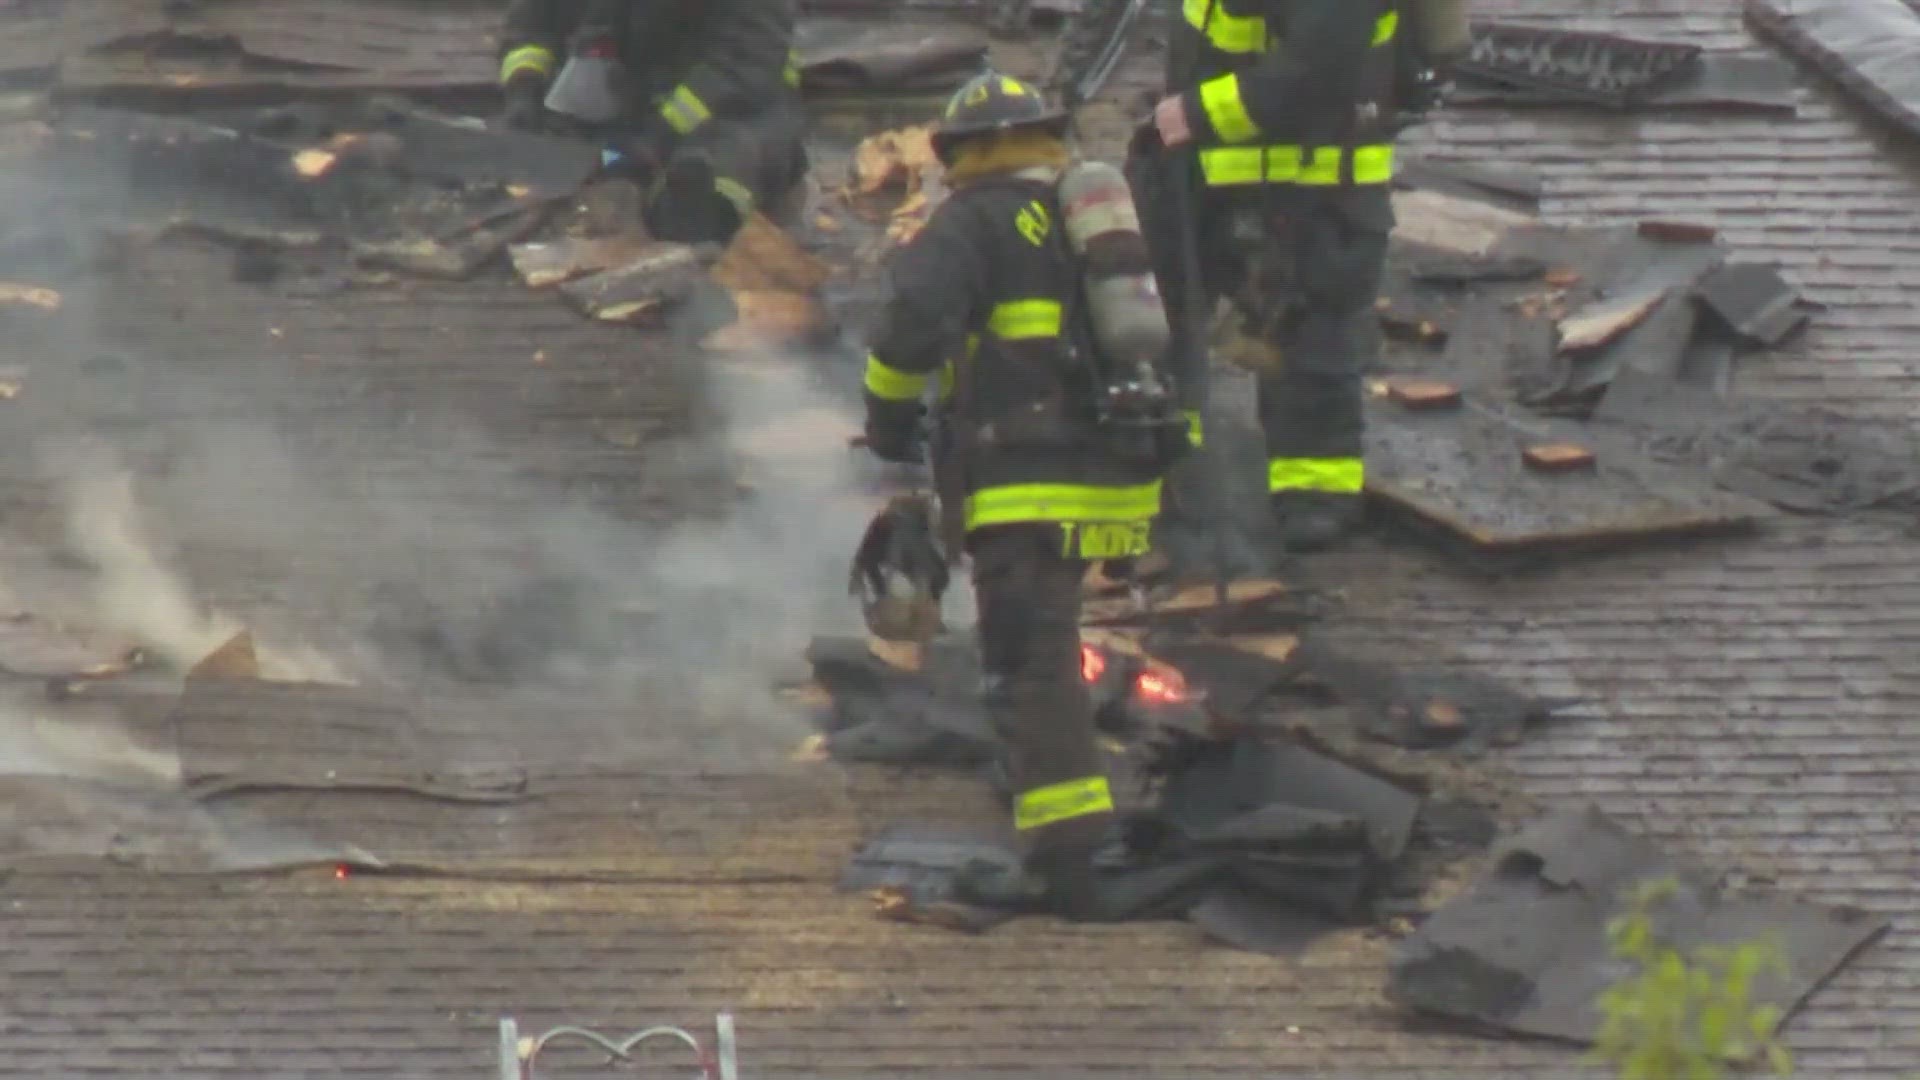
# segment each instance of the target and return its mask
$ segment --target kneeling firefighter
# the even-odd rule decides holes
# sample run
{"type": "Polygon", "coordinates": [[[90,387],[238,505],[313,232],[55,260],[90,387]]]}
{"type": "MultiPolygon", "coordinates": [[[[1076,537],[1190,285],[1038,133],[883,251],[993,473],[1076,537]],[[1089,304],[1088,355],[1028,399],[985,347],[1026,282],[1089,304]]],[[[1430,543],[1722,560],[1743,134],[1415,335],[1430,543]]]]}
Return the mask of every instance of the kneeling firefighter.
{"type": "Polygon", "coordinates": [[[1008,749],[1015,826],[1027,847],[1025,878],[1006,887],[1069,918],[1092,918],[1091,861],[1110,827],[1114,803],[1097,748],[1092,702],[1081,673],[1079,622],[1083,578],[1091,562],[1129,559],[1145,553],[1166,470],[1187,446],[1188,427],[1160,373],[1169,333],[1130,191],[1117,168],[1094,162],[1069,163],[1066,113],[1050,109],[1037,89],[989,70],[955,93],[932,140],[953,193],[887,265],[891,294],[866,367],[867,445],[884,460],[917,461],[929,382],[936,385],[932,451],[943,544],[950,562],[970,555],[989,712],[1008,749]]]}
{"type": "Polygon", "coordinates": [[[509,124],[539,127],[553,114],[566,114],[606,139],[609,171],[629,174],[644,186],[646,225],[661,240],[725,242],[756,208],[770,213],[794,192],[807,169],[798,62],[793,51],[794,0],[510,0],[505,17],[500,78],[509,124]]]}

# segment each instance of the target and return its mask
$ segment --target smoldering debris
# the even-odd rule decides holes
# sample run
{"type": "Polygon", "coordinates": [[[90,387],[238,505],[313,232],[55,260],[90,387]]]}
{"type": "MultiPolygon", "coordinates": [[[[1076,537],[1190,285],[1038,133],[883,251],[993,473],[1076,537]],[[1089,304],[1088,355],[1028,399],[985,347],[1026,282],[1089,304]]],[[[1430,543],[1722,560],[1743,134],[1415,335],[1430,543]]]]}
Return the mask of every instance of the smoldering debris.
{"type": "MultiPolygon", "coordinates": [[[[176,671],[185,671],[235,638],[244,629],[239,622],[194,600],[183,576],[166,565],[136,499],[134,475],[104,446],[64,443],[54,446],[43,460],[63,501],[69,551],[86,565],[88,595],[80,621],[96,630],[116,635],[176,671]]],[[[257,660],[265,678],[349,682],[346,672],[305,642],[290,639],[262,649],[257,660]]]]}
{"type": "MultiPolygon", "coordinates": [[[[1572,703],[1537,699],[1486,676],[1386,659],[1343,639],[1281,626],[1237,627],[1216,637],[1176,611],[1172,621],[1125,631],[1087,630],[1082,666],[1104,740],[1121,823],[1102,859],[1097,910],[1074,915],[1105,920],[1188,918],[1230,945],[1281,954],[1295,953],[1332,928],[1392,921],[1418,909],[1434,876],[1491,841],[1490,811],[1463,818],[1465,804],[1423,794],[1445,772],[1438,759],[1517,741],[1527,728],[1572,703]],[[1281,692],[1307,692],[1342,705],[1342,714],[1310,724],[1281,692]]],[[[825,699],[818,719],[824,735],[810,748],[844,761],[950,769],[984,776],[1005,796],[1005,746],[982,705],[978,656],[970,642],[949,636],[905,652],[851,637],[816,639],[808,655],[825,699]]],[[[841,887],[870,892],[881,917],[979,933],[1042,901],[1012,894],[1016,857],[1000,838],[931,827],[890,829],[857,854],[841,887]]],[[[1228,598],[1215,610],[1246,621],[1269,590],[1228,598]]]]}
{"type": "MultiPolygon", "coordinates": [[[[1231,943],[1278,952],[1294,952],[1330,930],[1372,921],[1379,901],[1422,887],[1403,878],[1399,864],[1408,849],[1422,800],[1404,789],[1303,746],[1242,736],[1225,741],[1179,737],[1149,754],[1143,762],[1152,792],[1119,815],[1112,840],[1098,858],[1090,906],[1072,916],[1097,922],[1194,918],[1231,943]],[[1296,928],[1282,940],[1256,937],[1249,928],[1279,920],[1296,928]]],[[[1048,911],[1046,898],[1025,893],[1017,883],[1018,857],[998,839],[936,830],[904,831],[896,827],[859,851],[840,882],[842,890],[870,892],[882,917],[979,932],[1013,915],[1048,911]]]]}

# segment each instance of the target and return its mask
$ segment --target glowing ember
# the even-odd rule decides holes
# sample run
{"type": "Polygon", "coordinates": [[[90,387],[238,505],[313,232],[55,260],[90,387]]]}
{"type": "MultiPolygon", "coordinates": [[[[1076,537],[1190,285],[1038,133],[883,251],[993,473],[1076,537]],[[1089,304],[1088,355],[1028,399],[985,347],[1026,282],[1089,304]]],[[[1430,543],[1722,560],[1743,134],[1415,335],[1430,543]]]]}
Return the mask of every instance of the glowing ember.
{"type": "Polygon", "coordinates": [[[1142,700],[1150,704],[1173,704],[1186,700],[1188,692],[1183,676],[1177,671],[1170,669],[1142,671],[1135,680],[1136,691],[1142,700]]]}
{"type": "Polygon", "coordinates": [[[346,880],[351,874],[351,868],[346,864],[342,863],[335,866],[333,872],[333,876],[338,880],[346,880]]]}
{"type": "Polygon", "coordinates": [[[1098,648],[1082,643],[1081,648],[1081,667],[1083,678],[1089,684],[1098,682],[1107,670],[1107,658],[1098,648]]]}

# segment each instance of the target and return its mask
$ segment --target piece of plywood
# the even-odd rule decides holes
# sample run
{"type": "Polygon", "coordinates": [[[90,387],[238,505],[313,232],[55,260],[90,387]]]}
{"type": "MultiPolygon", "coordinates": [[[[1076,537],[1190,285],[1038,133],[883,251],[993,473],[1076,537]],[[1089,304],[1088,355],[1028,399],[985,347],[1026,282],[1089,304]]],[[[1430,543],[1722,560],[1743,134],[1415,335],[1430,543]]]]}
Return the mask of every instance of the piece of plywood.
{"type": "Polygon", "coordinates": [[[206,656],[187,673],[187,678],[246,679],[260,679],[261,672],[254,640],[250,631],[241,630],[225,643],[206,656]]]}
{"type": "Polygon", "coordinates": [[[1412,411],[1450,410],[1460,406],[1462,399],[1461,388],[1446,382],[1409,376],[1390,376],[1381,380],[1384,396],[1395,404],[1412,411]]]}
{"type": "Polygon", "coordinates": [[[738,291],[770,291],[811,294],[824,285],[832,271],[826,263],[802,249],[792,236],[761,214],[756,213],[750,216],[731,241],[712,271],[715,282],[738,291]]]}
{"type": "Polygon", "coordinates": [[[1763,504],[1716,490],[1708,478],[1654,462],[1626,447],[1606,447],[1599,467],[1582,473],[1545,475],[1526,467],[1521,451],[1530,444],[1559,441],[1595,445],[1588,433],[1558,425],[1520,425],[1485,409],[1415,415],[1385,404],[1371,404],[1368,411],[1368,493],[1488,550],[1520,549],[1737,528],[1770,516],[1763,504]]]}
{"type": "Polygon", "coordinates": [[[1458,256],[1481,257],[1489,255],[1513,230],[1537,224],[1539,220],[1531,215],[1430,190],[1395,191],[1392,201],[1397,221],[1393,234],[1395,238],[1458,256]]]}
{"type": "Polygon", "coordinates": [[[1586,447],[1572,443],[1546,443],[1527,447],[1522,454],[1523,460],[1527,466],[1541,472],[1558,473],[1589,470],[1597,466],[1597,457],[1594,452],[1586,447]]]}
{"type": "Polygon", "coordinates": [[[512,245],[508,252],[515,271],[529,288],[546,289],[583,277],[613,269],[639,259],[653,242],[640,236],[610,236],[606,237],[562,237],[557,239],[512,245]]]}
{"type": "Polygon", "coordinates": [[[709,261],[703,249],[688,245],[663,243],[649,248],[645,254],[622,266],[558,285],[559,292],[582,312],[602,321],[646,325],[660,321],[668,310],[685,300],[706,281],[709,261]]]}

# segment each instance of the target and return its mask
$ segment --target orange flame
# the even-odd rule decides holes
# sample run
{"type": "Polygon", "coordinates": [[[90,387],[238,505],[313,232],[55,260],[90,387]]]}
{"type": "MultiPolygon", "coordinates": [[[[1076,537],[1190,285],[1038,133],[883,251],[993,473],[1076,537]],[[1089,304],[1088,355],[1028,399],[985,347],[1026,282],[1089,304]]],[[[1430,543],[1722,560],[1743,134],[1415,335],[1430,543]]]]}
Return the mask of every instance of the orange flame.
{"type": "Polygon", "coordinates": [[[1167,669],[1142,671],[1135,680],[1136,693],[1147,703],[1156,705],[1180,703],[1188,699],[1188,690],[1183,677],[1177,670],[1167,669]]]}
{"type": "Polygon", "coordinates": [[[1081,652],[1081,672],[1085,681],[1090,684],[1098,682],[1107,670],[1107,659],[1101,651],[1093,646],[1083,643],[1080,648],[1081,652]]]}

